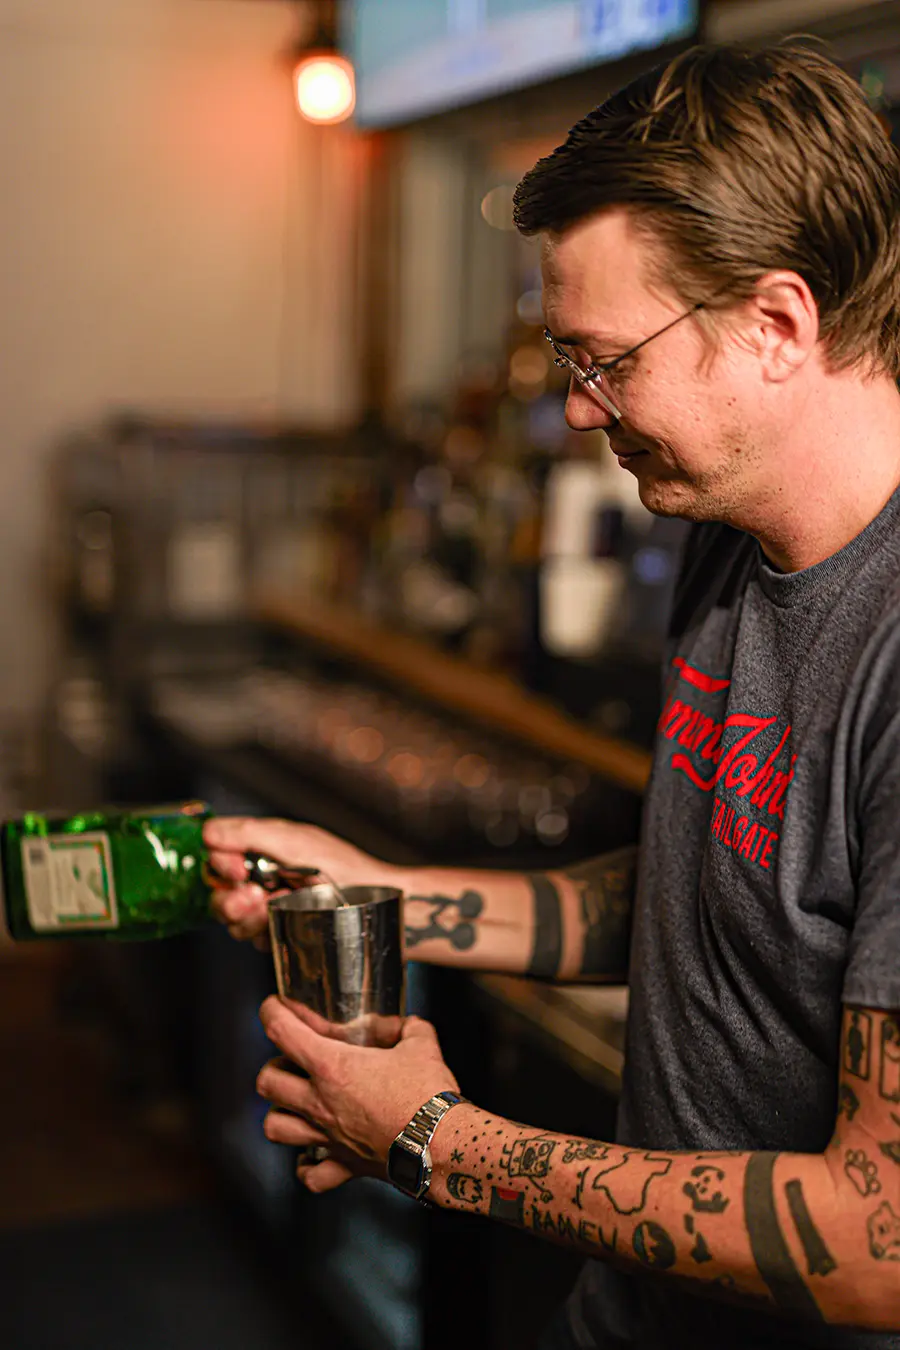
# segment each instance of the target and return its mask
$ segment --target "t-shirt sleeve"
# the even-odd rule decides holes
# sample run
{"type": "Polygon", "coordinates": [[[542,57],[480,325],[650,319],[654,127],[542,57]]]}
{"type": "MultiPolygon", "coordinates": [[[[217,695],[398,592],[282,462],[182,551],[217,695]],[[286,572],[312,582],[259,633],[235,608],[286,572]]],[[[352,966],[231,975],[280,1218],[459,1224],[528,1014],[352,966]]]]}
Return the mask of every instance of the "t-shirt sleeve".
{"type": "Polygon", "coordinates": [[[848,835],[857,881],[857,901],[843,991],[844,1002],[884,1009],[900,1009],[900,615],[870,646],[870,655],[849,734],[848,835]]]}

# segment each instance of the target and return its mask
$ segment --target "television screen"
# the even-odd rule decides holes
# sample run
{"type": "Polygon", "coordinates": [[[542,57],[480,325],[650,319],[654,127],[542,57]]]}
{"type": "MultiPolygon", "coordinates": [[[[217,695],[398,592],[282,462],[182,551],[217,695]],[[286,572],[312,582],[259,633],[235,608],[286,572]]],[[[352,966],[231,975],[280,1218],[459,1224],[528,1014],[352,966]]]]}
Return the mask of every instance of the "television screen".
{"type": "Polygon", "coordinates": [[[355,0],[342,6],[344,47],[355,63],[357,82],[357,120],[363,126],[386,126],[475,101],[502,92],[690,37],[698,26],[700,0],[355,0]]]}

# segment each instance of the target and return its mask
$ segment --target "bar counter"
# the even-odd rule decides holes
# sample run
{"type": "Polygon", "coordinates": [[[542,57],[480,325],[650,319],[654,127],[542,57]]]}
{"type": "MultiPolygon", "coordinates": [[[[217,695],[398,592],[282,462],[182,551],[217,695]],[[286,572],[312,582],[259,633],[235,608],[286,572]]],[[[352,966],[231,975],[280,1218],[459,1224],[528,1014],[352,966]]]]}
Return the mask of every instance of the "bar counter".
{"type": "Polygon", "coordinates": [[[348,609],[337,606],[325,607],[270,595],[259,602],[257,612],[261,621],[358,663],[362,668],[385,677],[451,712],[461,714],[511,736],[528,745],[580,763],[616,785],[641,794],[649,777],[651,757],[647,752],[627,742],[596,734],[542,699],[526,693],[509,678],[437,650],[423,641],[382,627],[348,609]]]}
{"type": "MultiPolygon", "coordinates": [[[[651,757],[647,752],[624,741],[598,735],[542,699],[525,692],[509,678],[433,648],[424,641],[382,627],[346,608],[319,605],[269,594],[258,603],[259,620],[379,675],[453,713],[461,714],[534,747],[580,763],[614,785],[641,794],[649,777],[651,757]]],[[[621,986],[556,986],[511,976],[477,976],[474,982],[481,996],[493,1005],[494,1014],[513,1029],[539,1039],[584,1079],[617,1096],[622,1076],[627,990],[621,986]]]]}

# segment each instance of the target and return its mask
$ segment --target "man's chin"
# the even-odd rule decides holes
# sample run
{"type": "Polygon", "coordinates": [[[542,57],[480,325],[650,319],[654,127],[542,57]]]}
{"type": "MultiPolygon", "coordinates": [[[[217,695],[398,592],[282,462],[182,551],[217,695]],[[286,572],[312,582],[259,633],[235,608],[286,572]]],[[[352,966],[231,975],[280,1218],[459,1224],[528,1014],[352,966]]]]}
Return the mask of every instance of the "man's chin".
{"type": "Polygon", "coordinates": [[[682,518],[690,520],[701,520],[713,518],[703,502],[702,496],[692,484],[644,473],[636,474],[640,500],[646,509],[653,514],[661,517],[682,518]]]}

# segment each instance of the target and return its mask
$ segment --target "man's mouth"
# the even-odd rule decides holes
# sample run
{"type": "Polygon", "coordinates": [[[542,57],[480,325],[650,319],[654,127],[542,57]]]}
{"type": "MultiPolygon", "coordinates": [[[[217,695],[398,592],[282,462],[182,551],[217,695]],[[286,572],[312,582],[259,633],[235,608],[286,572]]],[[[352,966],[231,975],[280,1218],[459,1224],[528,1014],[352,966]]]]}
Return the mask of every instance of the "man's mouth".
{"type": "Polygon", "coordinates": [[[611,441],[610,443],[613,454],[621,461],[629,460],[648,453],[646,450],[638,448],[629,448],[611,441]]]}

